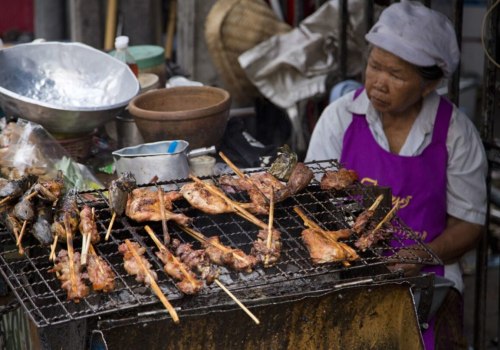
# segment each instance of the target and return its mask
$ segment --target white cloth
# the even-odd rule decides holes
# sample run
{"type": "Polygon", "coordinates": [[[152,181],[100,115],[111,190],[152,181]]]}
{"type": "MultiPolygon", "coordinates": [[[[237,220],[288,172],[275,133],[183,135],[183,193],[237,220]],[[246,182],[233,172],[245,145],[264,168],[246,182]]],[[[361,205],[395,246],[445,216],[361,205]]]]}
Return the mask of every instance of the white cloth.
{"type": "MultiPolygon", "coordinates": [[[[263,95],[276,105],[284,109],[288,109],[303,100],[325,92],[325,81],[328,74],[338,70],[338,53],[339,23],[338,0],[331,0],[324,4],[315,12],[302,21],[298,27],[287,33],[274,36],[263,42],[239,56],[239,63],[251,81],[263,95]]],[[[347,44],[348,48],[347,59],[347,76],[354,76],[361,73],[363,66],[363,52],[366,45],[364,38],[364,0],[352,0],[348,2],[349,19],[347,44]]]]}
{"type": "Polygon", "coordinates": [[[403,1],[388,6],[382,13],[379,19],[365,36],[368,42],[418,66],[439,66],[443,71],[445,77],[449,77],[457,67],[460,57],[460,53],[453,24],[444,14],[429,8],[417,1],[403,1]]]}
{"type": "MultiPolygon", "coordinates": [[[[486,216],[486,180],[487,168],[486,155],[479,135],[476,128],[464,113],[454,106],[446,143],[448,152],[447,181],[447,210],[448,214],[469,222],[484,225],[486,216]]],[[[324,111],[314,129],[305,161],[332,159],[339,159],[342,151],[344,133],[352,122],[352,113],[366,115],[369,127],[377,143],[389,152],[389,144],[384,132],[378,113],[372,106],[364,90],[353,102],[354,92],[350,92],[328,106],[324,111]]],[[[415,156],[420,154],[431,141],[433,128],[439,102],[439,95],[435,92],[430,94],[424,99],[422,108],[399,154],[403,156],[415,156]]],[[[445,277],[453,281],[457,289],[462,290],[463,285],[458,265],[445,265],[445,277]]]]}

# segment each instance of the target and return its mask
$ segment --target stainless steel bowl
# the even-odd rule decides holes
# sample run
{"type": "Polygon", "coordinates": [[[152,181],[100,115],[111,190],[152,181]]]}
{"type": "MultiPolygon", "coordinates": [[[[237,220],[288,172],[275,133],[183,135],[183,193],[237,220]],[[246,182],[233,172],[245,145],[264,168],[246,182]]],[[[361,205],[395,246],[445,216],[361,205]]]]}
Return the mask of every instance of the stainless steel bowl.
{"type": "Polygon", "coordinates": [[[78,43],[45,42],[17,45],[0,51],[0,106],[8,116],[20,117],[40,124],[51,133],[69,135],[88,133],[115,117],[140,90],[139,82],[127,65],[107,54],[84,44],[78,43]]]}

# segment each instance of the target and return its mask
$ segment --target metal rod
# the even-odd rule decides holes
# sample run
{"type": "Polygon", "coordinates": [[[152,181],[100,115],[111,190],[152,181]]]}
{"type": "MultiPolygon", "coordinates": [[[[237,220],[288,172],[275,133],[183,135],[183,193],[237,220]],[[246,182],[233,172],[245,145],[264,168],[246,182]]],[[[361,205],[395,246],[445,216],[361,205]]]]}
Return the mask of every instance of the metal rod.
{"type": "Polygon", "coordinates": [[[348,0],[340,0],[339,3],[339,49],[339,57],[340,79],[345,80],[347,76],[347,25],[349,21],[348,6],[348,0]]]}
{"type": "MultiPolygon", "coordinates": [[[[463,11],[464,0],[455,0],[453,10],[453,21],[456,33],[459,50],[461,49],[462,33],[463,11]]],[[[459,104],[459,99],[460,69],[461,71],[460,60],[458,65],[448,84],[448,96],[450,100],[458,106],[459,104]]]]}

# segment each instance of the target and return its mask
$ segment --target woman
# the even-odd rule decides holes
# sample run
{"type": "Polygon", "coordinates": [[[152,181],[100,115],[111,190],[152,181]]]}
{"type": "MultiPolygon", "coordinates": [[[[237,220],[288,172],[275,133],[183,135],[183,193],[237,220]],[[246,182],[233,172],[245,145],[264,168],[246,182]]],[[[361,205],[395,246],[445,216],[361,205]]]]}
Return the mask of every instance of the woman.
{"type": "Polygon", "coordinates": [[[346,168],[354,169],[364,181],[392,187],[393,201],[408,201],[408,205],[398,211],[399,215],[413,230],[424,234],[424,240],[446,265],[432,269],[418,265],[397,265],[393,269],[403,269],[408,276],[424,271],[432,271],[453,281],[456,287],[447,297],[446,306],[455,310],[446,317],[431,320],[429,330],[423,333],[426,349],[443,348],[467,348],[462,332],[462,301],[460,293],[463,287],[458,260],[463,254],[474,247],[481,235],[486,213],[486,157],[480,138],[473,124],[458,108],[437,94],[435,90],[442,78],[448,78],[458,66],[459,51],[453,26],[445,16],[416,2],[403,1],[387,7],[366,37],[371,46],[365,74],[364,88],[343,96],[325,109],[314,130],[305,160],[339,159],[346,168]]]}

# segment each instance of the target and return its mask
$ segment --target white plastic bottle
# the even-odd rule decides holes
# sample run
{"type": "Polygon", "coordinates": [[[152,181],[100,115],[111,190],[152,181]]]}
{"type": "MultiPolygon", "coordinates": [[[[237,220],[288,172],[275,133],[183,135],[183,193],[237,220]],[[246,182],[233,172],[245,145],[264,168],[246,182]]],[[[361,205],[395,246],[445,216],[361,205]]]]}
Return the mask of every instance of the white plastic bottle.
{"type": "Polygon", "coordinates": [[[115,40],[115,48],[114,57],[118,59],[127,64],[135,75],[137,77],[139,73],[138,66],[135,60],[128,50],[129,40],[128,36],[118,36],[115,40]]]}

